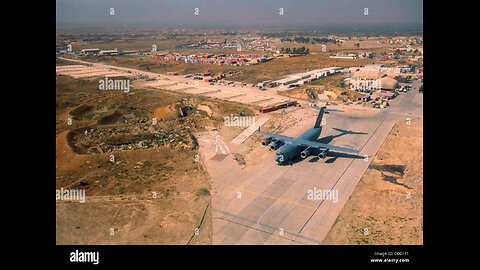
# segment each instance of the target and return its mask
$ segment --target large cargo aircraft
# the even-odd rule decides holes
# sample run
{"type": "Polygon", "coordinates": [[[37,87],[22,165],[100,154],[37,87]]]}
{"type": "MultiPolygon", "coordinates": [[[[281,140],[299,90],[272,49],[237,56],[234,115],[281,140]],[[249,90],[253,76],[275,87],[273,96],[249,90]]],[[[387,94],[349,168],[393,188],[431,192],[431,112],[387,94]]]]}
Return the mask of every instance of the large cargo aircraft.
{"type": "MultiPolygon", "coordinates": [[[[328,144],[317,142],[322,130],[321,122],[325,111],[335,111],[342,112],[341,110],[327,109],[325,106],[321,108],[315,105],[312,108],[319,110],[319,112],[314,127],[309,129],[296,138],[286,136],[263,132],[259,128],[258,133],[269,137],[262,142],[262,145],[266,146],[273,142],[274,143],[270,146],[270,150],[278,150],[276,153],[275,160],[280,164],[288,163],[300,155],[303,159],[311,155],[311,154],[318,153],[318,157],[322,159],[326,158],[330,150],[352,153],[358,153],[359,151],[352,149],[330,145],[328,144]]],[[[358,133],[336,129],[344,133],[357,134],[367,134],[365,133],[358,133]]]]}

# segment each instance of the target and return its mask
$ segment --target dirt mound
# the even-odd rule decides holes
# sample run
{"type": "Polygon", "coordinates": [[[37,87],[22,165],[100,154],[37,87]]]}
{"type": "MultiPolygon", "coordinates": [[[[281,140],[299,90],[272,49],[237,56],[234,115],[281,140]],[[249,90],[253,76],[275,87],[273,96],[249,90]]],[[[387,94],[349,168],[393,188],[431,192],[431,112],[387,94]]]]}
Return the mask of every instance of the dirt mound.
{"type": "Polygon", "coordinates": [[[67,143],[72,150],[77,154],[87,154],[87,153],[83,148],[78,146],[77,141],[78,136],[84,134],[85,130],[89,130],[97,128],[94,126],[90,126],[88,127],[84,127],[76,129],[74,129],[67,133],[66,138],[67,143]]]}
{"type": "Polygon", "coordinates": [[[94,125],[73,130],[67,134],[67,140],[71,148],[78,154],[96,154],[118,152],[129,150],[147,149],[153,147],[157,148],[167,146],[177,147],[182,149],[193,150],[197,148],[198,144],[195,137],[191,134],[189,126],[192,123],[184,121],[185,124],[175,127],[168,123],[160,123],[156,126],[153,126],[149,123],[139,123],[138,126],[123,125],[119,126],[106,126],[94,125]]]}
{"type": "Polygon", "coordinates": [[[56,102],[56,110],[61,110],[67,108],[71,106],[71,103],[67,101],[63,102],[56,102]]]}
{"type": "Polygon", "coordinates": [[[177,119],[179,117],[179,113],[174,108],[172,105],[167,105],[169,106],[158,107],[160,108],[155,109],[154,116],[152,116],[158,120],[163,120],[165,121],[177,119]]]}
{"type": "Polygon", "coordinates": [[[209,116],[215,119],[223,121],[224,117],[232,114],[236,116],[254,116],[256,112],[246,105],[233,102],[225,102],[219,103],[206,101],[201,104],[202,106],[199,110],[203,110],[201,108],[208,107],[209,111],[209,116]]]}
{"type": "Polygon", "coordinates": [[[71,111],[70,110],[70,115],[74,117],[79,118],[83,117],[85,114],[93,109],[93,106],[89,105],[81,105],[71,111]]]}
{"type": "Polygon", "coordinates": [[[97,124],[101,125],[105,125],[117,123],[118,121],[122,119],[122,114],[116,110],[112,114],[105,116],[101,118],[97,121],[97,124]]]}

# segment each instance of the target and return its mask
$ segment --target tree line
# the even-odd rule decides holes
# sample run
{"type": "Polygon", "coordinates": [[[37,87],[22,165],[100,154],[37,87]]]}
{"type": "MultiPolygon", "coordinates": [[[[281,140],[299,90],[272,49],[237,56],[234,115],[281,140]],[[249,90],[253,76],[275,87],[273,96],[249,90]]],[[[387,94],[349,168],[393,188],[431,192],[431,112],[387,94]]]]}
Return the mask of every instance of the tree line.
{"type": "Polygon", "coordinates": [[[306,43],[310,43],[314,44],[319,43],[330,43],[328,42],[336,43],[336,40],[331,38],[313,38],[311,39],[307,37],[303,37],[299,36],[301,37],[287,38],[281,38],[281,42],[289,42],[306,43]]]}
{"type": "Polygon", "coordinates": [[[280,51],[281,53],[292,54],[298,54],[305,55],[310,54],[310,52],[309,48],[302,47],[300,48],[295,48],[295,47],[291,49],[292,48],[284,48],[282,47],[280,51]]]}

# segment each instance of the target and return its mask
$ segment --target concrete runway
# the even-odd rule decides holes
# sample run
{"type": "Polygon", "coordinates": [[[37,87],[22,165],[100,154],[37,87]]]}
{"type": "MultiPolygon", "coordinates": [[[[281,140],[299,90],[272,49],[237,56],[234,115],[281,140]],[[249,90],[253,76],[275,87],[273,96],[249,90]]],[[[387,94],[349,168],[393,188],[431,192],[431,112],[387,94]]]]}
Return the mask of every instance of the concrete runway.
{"type": "MultiPolygon", "coordinates": [[[[327,122],[320,137],[334,136],[330,143],[337,146],[352,148],[360,150],[359,156],[346,154],[333,154],[322,161],[313,156],[302,159],[290,166],[279,166],[274,160],[274,151],[270,152],[266,158],[247,170],[241,169],[231,157],[220,160],[212,160],[205,156],[204,161],[212,178],[213,190],[212,204],[213,226],[213,244],[321,244],[345,204],[376,153],[392,128],[396,121],[423,117],[423,94],[418,92],[418,83],[416,89],[414,84],[414,88],[409,93],[403,93],[390,103],[390,108],[358,114],[352,112],[326,114],[327,122]],[[314,200],[308,198],[308,191],[315,189],[325,191],[326,198],[314,200]],[[337,128],[359,132],[364,132],[369,134],[346,134],[339,137],[340,132],[331,128],[337,128]]],[[[289,136],[296,136],[303,132],[305,127],[313,126],[314,116],[282,133],[289,136]]],[[[215,146],[200,142],[201,153],[215,153],[215,146]]],[[[207,136],[218,137],[215,130],[207,136]]]]}

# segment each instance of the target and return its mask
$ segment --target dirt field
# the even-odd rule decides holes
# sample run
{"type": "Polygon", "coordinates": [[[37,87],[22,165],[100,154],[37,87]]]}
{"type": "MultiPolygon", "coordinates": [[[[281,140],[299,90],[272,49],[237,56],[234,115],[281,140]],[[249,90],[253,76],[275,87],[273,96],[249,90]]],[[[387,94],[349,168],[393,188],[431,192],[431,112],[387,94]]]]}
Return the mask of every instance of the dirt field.
{"type": "Polygon", "coordinates": [[[98,79],[86,80],[76,80],[67,76],[56,76],[56,189],[85,190],[86,202],[56,200],[56,244],[211,244],[211,200],[209,178],[198,156],[195,134],[206,126],[215,126],[221,124],[225,115],[253,114],[252,110],[247,106],[230,102],[213,102],[207,99],[161,91],[133,89],[130,93],[98,90],[98,79]],[[211,108],[212,116],[196,108],[200,104],[211,108]],[[191,107],[183,117],[180,108],[185,106],[191,107]],[[159,121],[155,127],[151,125],[153,116],[159,121]],[[195,228],[199,229],[195,236],[195,228]]]}
{"type": "Polygon", "coordinates": [[[358,244],[381,245],[423,245],[423,119],[411,120],[410,126],[405,122],[399,122],[394,127],[357,186],[354,192],[338,217],[334,225],[325,239],[324,244],[333,244],[354,245],[358,244]]]}
{"type": "Polygon", "coordinates": [[[239,81],[249,83],[256,83],[268,80],[276,80],[290,74],[333,66],[362,66],[369,64],[380,62],[369,59],[339,59],[329,58],[328,55],[308,55],[286,58],[280,58],[256,65],[250,66],[223,66],[204,64],[197,64],[172,62],[153,60],[147,57],[109,56],[93,56],[83,57],[82,60],[93,62],[102,62],[106,64],[137,69],[165,74],[168,72],[176,72],[179,74],[188,74],[209,72],[214,74],[223,73],[227,73],[230,71],[243,71],[239,74],[228,78],[228,80],[239,81]]]}

